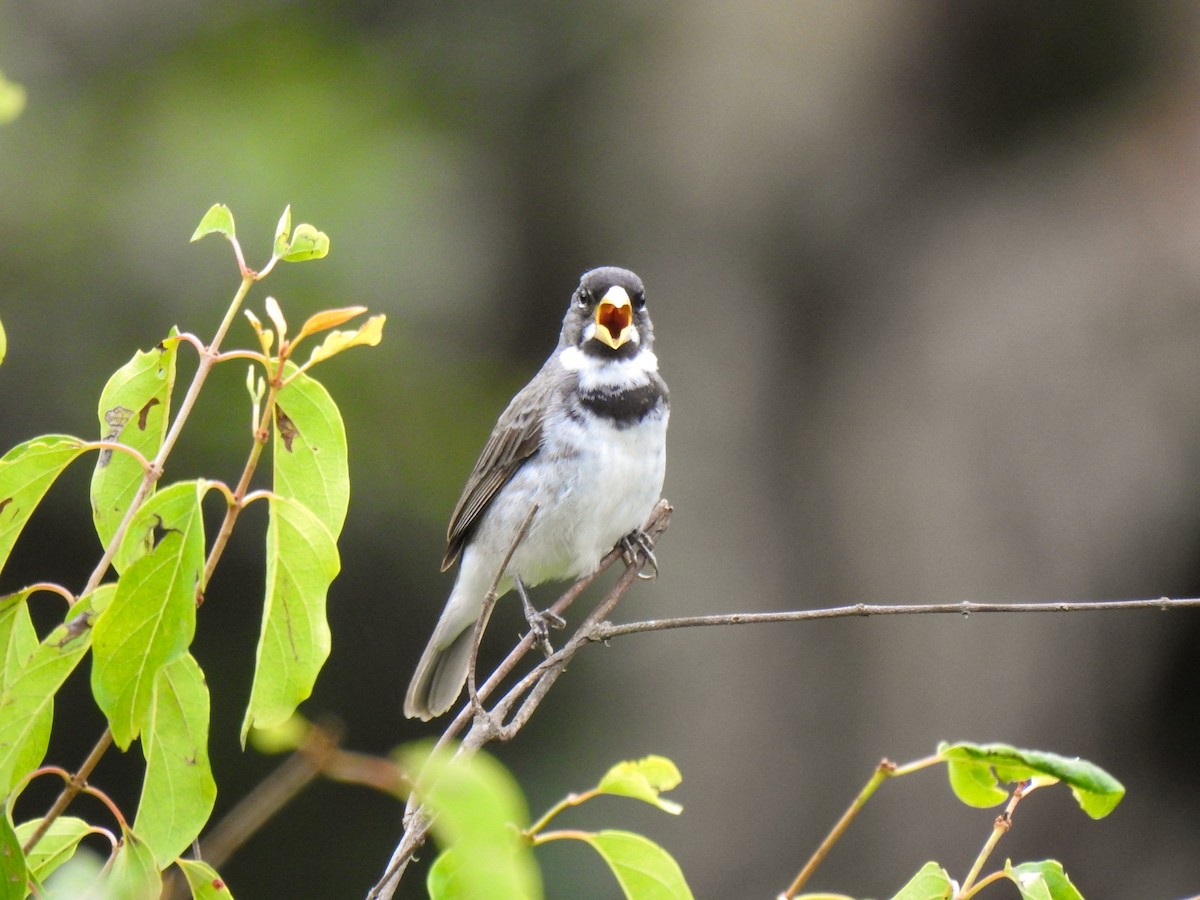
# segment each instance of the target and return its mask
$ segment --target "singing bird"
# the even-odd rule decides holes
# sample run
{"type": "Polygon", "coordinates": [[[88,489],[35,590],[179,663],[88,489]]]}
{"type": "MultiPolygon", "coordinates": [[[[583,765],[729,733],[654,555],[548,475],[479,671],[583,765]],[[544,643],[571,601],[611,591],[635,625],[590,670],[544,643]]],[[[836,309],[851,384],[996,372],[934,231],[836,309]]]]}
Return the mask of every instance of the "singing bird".
{"type": "Polygon", "coordinates": [[[458,560],[460,566],[453,589],[407,690],[404,715],[425,720],[444,714],[460,696],[467,674],[474,630],[486,594],[516,536],[535,504],[537,509],[498,586],[498,595],[516,589],[535,628],[540,623],[524,589],[549,580],[570,580],[591,573],[614,545],[638,540],[639,531],[660,496],[665,470],[665,441],[669,415],[668,388],[659,373],[643,283],[631,270],[604,266],[585,273],[571,298],[555,350],[531,381],[517,393],[497,421],[450,518],[443,572],[458,560]]]}

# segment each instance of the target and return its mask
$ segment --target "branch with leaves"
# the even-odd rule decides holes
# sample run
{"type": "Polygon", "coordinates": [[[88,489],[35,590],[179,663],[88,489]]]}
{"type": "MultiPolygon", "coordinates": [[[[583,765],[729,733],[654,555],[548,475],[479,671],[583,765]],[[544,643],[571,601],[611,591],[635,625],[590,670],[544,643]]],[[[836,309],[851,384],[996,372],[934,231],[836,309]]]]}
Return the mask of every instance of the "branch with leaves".
{"type": "Polygon", "coordinates": [[[309,224],[292,227],[289,206],[279,220],[269,261],[257,272],[247,267],[229,209],[217,204],[206,213],[191,240],[221,233],[233,247],[241,280],[210,342],[173,330],[152,350],[139,352],[110,378],[99,398],[100,441],[53,434],[25,441],[0,458],[0,570],[45,493],[68,465],[89,451],[97,455],[89,493],[93,521],[104,552],[81,591],[41,582],[0,599],[0,787],[7,811],[0,823],[0,882],[43,897],[45,881],[89,832],[110,834],[114,852],[92,888],[99,897],[157,896],[163,869],[177,864],[196,896],[210,897],[220,878],[208,863],[181,857],[209,820],[217,790],[208,761],[209,699],[203,671],[189,652],[205,590],[243,508],[260,499],[268,504],[264,606],[254,674],[242,728],[243,744],[251,728],[285,722],[310,692],[330,649],[324,597],[339,568],[337,545],[349,498],[346,440],[340,414],[330,395],[307,371],[348,347],[378,344],[385,317],[376,315],[352,331],[333,330],[366,312],[361,306],[310,315],[292,338],[280,304],[269,296],[264,303],[273,330],[247,312],[259,349],[227,352],[221,347],[248,294],[278,263],[324,258],[329,238],[309,224]],[[214,366],[249,358],[253,422],[246,462],[234,486],[213,478],[161,484],[172,451],[214,366]],[[53,725],[55,694],[90,651],[92,695],[109,726],[74,773],[42,764],[53,725]],[[107,801],[121,835],[63,814],[82,791],[108,799],[87,780],[112,743],[126,749],[140,741],[147,769],[136,813],[129,816],[107,801]],[[13,810],[32,778],[55,772],[66,785],[46,814],[17,824],[13,810]],[[63,623],[39,639],[28,610],[32,597],[48,592],[68,601],[63,623]],[[176,413],[171,417],[179,347],[186,344],[198,350],[198,365],[176,413]],[[211,544],[204,533],[201,501],[214,490],[226,499],[225,517],[211,544]],[[272,449],[270,487],[250,490],[268,443],[272,449]],[[324,334],[306,362],[296,365],[296,351],[324,334]]]}

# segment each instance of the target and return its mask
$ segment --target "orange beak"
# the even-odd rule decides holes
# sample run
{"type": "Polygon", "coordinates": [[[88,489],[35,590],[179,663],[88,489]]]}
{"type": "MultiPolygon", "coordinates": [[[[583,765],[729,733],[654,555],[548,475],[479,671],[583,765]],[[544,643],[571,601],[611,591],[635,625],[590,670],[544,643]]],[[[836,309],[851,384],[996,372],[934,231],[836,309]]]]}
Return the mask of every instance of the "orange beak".
{"type": "Polygon", "coordinates": [[[615,350],[630,340],[634,334],[633,321],[633,309],[631,300],[624,288],[613,286],[606,293],[597,307],[595,320],[596,326],[594,338],[615,350]]]}

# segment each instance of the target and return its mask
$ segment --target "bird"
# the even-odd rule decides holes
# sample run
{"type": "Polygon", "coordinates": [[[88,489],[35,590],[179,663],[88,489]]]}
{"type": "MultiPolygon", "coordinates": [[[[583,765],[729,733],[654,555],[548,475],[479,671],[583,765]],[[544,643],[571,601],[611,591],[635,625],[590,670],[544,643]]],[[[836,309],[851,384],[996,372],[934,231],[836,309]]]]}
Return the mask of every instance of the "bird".
{"type": "Polygon", "coordinates": [[[568,581],[592,573],[609,550],[621,543],[628,553],[635,543],[647,547],[640,529],[659,499],[664,479],[670,396],[653,349],[654,335],[641,278],[627,269],[608,266],[586,271],[571,296],[556,348],[530,382],[515,395],[496,423],[451,515],[442,572],[458,561],[459,569],[450,595],[412,677],[404,702],[404,715],[428,721],[448,711],[460,695],[467,676],[476,622],[482,613],[485,597],[520,529],[529,523],[497,586],[497,597],[516,588],[533,628],[545,636],[545,619],[534,611],[525,589],[547,581],[568,581]]]}

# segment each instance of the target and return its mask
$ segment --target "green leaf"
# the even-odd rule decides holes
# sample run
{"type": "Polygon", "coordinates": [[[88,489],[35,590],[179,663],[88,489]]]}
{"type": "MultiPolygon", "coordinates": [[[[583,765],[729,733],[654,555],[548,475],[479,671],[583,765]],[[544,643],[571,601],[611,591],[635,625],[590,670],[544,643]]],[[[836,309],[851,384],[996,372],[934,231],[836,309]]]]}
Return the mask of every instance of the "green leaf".
{"type": "MultiPolygon", "coordinates": [[[[179,341],[177,329],[173,327],[167,339],[150,351],[139,351],[109,379],[100,397],[98,412],[101,440],[121,443],[138,451],[149,461],[155,457],[167,432],[179,341]]],[[[139,462],[130,454],[106,449],[100,452],[91,483],[91,499],[94,522],[101,544],[107,547],[143,480],[144,472],[139,462]]]]}
{"type": "Polygon", "coordinates": [[[953,791],[965,804],[978,808],[986,808],[998,805],[1006,801],[1010,793],[999,786],[995,775],[988,766],[951,759],[947,759],[948,777],[953,791]]]}
{"type": "Polygon", "coordinates": [[[1024,863],[1014,867],[1010,861],[1006,862],[1005,873],[1016,885],[1023,900],[1083,900],[1082,896],[1069,879],[1059,862],[1051,860],[1024,863]]]}
{"type": "Polygon", "coordinates": [[[163,869],[192,844],[208,820],[215,802],[216,788],[208,758],[209,696],[203,673],[193,656],[185,654],[164,667],[158,675],[150,724],[143,737],[146,771],[134,829],[152,849],[159,868],[163,869]]]}
{"type": "Polygon", "coordinates": [[[601,780],[597,788],[598,793],[631,797],[654,805],[666,812],[677,815],[682,812],[682,806],[672,801],[662,799],[659,792],[671,790],[681,783],[682,778],[675,764],[665,757],[652,755],[638,760],[621,762],[612,767],[601,780]]]}
{"type": "Polygon", "coordinates": [[[471,877],[468,865],[464,865],[460,854],[452,848],[443,851],[436,858],[427,872],[426,887],[430,900],[465,900],[470,897],[471,877]]]}
{"type": "Polygon", "coordinates": [[[186,651],[195,632],[195,594],[204,569],[204,539],[200,500],[207,486],[202,482],[191,481],[174,484],[158,493],[138,511],[117,555],[124,569],[110,606],[95,620],[93,634],[92,694],[108,718],[115,742],[123,749],[149,725],[155,681],[161,669],[186,651]],[[142,556],[148,535],[158,542],[142,556]]]}
{"type": "Polygon", "coordinates": [[[2,363],[6,355],[7,345],[7,341],[5,332],[2,321],[0,321],[0,363],[2,363]]]}
{"type": "Polygon", "coordinates": [[[686,900],[693,896],[676,861],[659,845],[639,834],[618,830],[606,830],[596,833],[581,833],[580,838],[596,849],[614,874],[627,900],[686,900]]]}
{"type": "Polygon", "coordinates": [[[516,830],[527,825],[528,813],[522,793],[507,770],[494,758],[482,752],[455,760],[447,750],[430,755],[427,743],[402,750],[402,761],[407,771],[419,772],[414,789],[419,799],[436,813],[431,826],[440,847],[453,851],[453,856],[441,865],[435,887],[448,892],[432,896],[447,898],[488,898],[492,900],[529,900],[542,896],[541,878],[530,846],[516,830]],[[458,866],[458,858],[467,863],[458,866]]]}
{"type": "Polygon", "coordinates": [[[16,679],[5,685],[0,695],[0,797],[7,796],[27,772],[38,766],[44,758],[51,730],[55,694],[89,648],[91,641],[91,629],[75,629],[76,619],[105,603],[115,589],[115,585],[105,585],[75,603],[70,612],[67,622],[51,631],[28,659],[16,679]]]}
{"type": "MultiPolygon", "coordinates": [[[[29,854],[27,861],[31,875],[39,882],[44,882],[51,873],[70,859],[81,839],[91,832],[91,826],[80,818],[68,816],[60,816],[52,822],[46,832],[29,854]]],[[[42,817],[17,825],[16,832],[21,845],[25,843],[41,823],[42,817]]]]}
{"type": "Polygon", "coordinates": [[[201,861],[178,859],[177,863],[184,873],[192,893],[194,900],[233,900],[232,895],[224,881],[212,867],[201,861]]]}
{"type": "Polygon", "coordinates": [[[311,366],[355,346],[377,346],[382,338],[382,331],[387,315],[380,314],[371,317],[356,330],[345,330],[333,331],[312,352],[307,365],[311,366]]]}
{"type": "Polygon", "coordinates": [[[253,683],[241,733],[243,747],[251,726],[270,727],[286,720],[309,695],[330,649],[330,634],[325,612],[327,590],[339,571],[340,564],[335,541],[324,524],[302,504],[289,498],[271,497],[267,535],[266,594],[253,683]]]}
{"type": "Polygon", "coordinates": [[[194,242],[211,233],[219,233],[230,239],[235,238],[235,230],[233,217],[229,208],[222,204],[214,204],[205,214],[189,241],[194,242]]]}
{"type": "Polygon", "coordinates": [[[291,234],[291,212],[289,203],[285,209],[279,220],[276,231],[273,243],[273,255],[277,257],[282,257],[287,251],[290,232],[291,234]]]}
{"type": "Polygon", "coordinates": [[[21,848],[21,842],[6,815],[0,814],[0,900],[22,900],[27,894],[27,884],[29,876],[26,859],[21,848]]]}
{"type": "Polygon", "coordinates": [[[27,589],[5,597],[0,597],[0,672],[0,691],[15,681],[38,646],[38,639],[28,609],[27,601],[32,591],[27,589]]]}
{"type": "Polygon", "coordinates": [[[66,466],[83,452],[80,440],[71,436],[59,435],[46,435],[17,445],[0,459],[0,570],[2,570],[19,535],[46,492],[66,466]]]}
{"type": "Polygon", "coordinates": [[[974,806],[993,806],[1007,798],[1007,793],[997,787],[998,782],[1014,783],[1045,775],[1068,784],[1081,808],[1093,819],[1103,818],[1117,806],[1124,794],[1125,788],[1106,771],[1087,761],[1042,751],[1018,749],[1005,744],[976,744],[963,742],[954,744],[940,743],[937,753],[947,761],[952,787],[964,803],[974,806]],[[991,802],[982,802],[989,796],[993,798],[991,802]],[[1001,795],[999,800],[994,799],[997,793],[1001,795]],[[986,789],[989,784],[994,792],[986,789]]]}
{"type": "Polygon", "coordinates": [[[284,261],[291,262],[303,261],[324,258],[329,252],[329,239],[327,235],[309,224],[299,224],[295,229],[286,250],[281,257],[284,261]]]}
{"type": "Polygon", "coordinates": [[[132,831],[123,828],[123,836],[114,858],[108,877],[105,881],[106,896],[123,900],[158,900],[162,887],[161,878],[152,852],[147,844],[132,831]]]}
{"type": "Polygon", "coordinates": [[[315,380],[289,366],[291,378],[278,394],[273,442],[273,488],[275,495],[300,502],[323,523],[335,540],[342,530],[349,501],[350,484],[346,433],[338,407],[326,389],[315,380]]]}
{"type": "Polygon", "coordinates": [[[951,900],[956,890],[956,886],[946,871],[934,862],[927,862],[891,900],[951,900]]]}
{"type": "MultiPolygon", "coordinates": [[[[24,109],[26,102],[26,90],[21,84],[8,81],[0,71],[0,125],[9,123],[18,118],[24,109]]],[[[0,352],[0,360],[4,353],[0,352]]]]}

